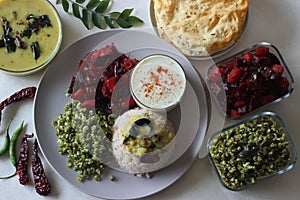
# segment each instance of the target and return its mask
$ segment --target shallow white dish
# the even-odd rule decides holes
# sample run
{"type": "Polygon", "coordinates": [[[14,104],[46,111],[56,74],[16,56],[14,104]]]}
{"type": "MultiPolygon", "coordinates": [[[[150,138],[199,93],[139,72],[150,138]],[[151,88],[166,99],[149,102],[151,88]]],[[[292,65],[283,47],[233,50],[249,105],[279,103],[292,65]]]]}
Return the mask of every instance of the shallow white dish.
{"type": "MultiPolygon", "coordinates": [[[[228,45],[222,49],[210,55],[206,56],[188,56],[189,59],[194,60],[204,60],[215,59],[222,56],[227,54],[229,52],[235,47],[239,44],[239,42],[243,37],[243,36],[246,31],[248,23],[249,13],[249,9],[245,20],[245,24],[243,29],[241,33],[237,36],[237,38],[228,45]]],[[[157,26],[155,17],[154,8],[154,2],[151,0],[149,2],[149,16],[152,26],[155,30],[155,32],[159,37],[158,29],[157,31],[157,26]]]]}
{"type": "MultiPolygon", "coordinates": [[[[181,119],[184,124],[185,133],[189,135],[186,140],[184,145],[178,149],[180,151],[172,164],[155,172],[154,177],[150,179],[139,178],[126,173],[111,169],[107,169],[107,174],[112,174],[119,179],[115,182],[111,182],[108,177],[99,182],[93,181],[89,181],[82,183],[77,180],[77,173],[66,166],[66,156],[62,156],[58,152],[57,138],[55,130],[50,121],[57,118],[58,114],[64,112],[63,108],[70,99],[65,96],[66,91],[65,89],[69,84],[72,76],[76,72],[79,60],[89,51],[103,47],[104,44],[114,43],[119,51],[124,53],[133,52],[141,52],[136,49],[146,49],[143,55],[135,54],[136,57],[142,56],[146,53],[152,53],[154,48],[159,51],[168,51],[174,54],[181,55],[175,48],[154,35],[139,31],[110,30],[97,33],[87,36],[77,41],[62,51],[50,65],[40,82],[34,102],[34,125],[41,150],[45,158],[56,172],[65,179],[80,190],[88,194],[98,197],[109,199],[131,199],[144,197],[158,192],[172,184],[186,172],[196,158],[201,146],[206,132],[208,120],[208,106],[203,86],[200,78],[196,70],[190,65],[183,66],[190,86],[190,94],[194,95],[194,99],[190,98],[186,98],[186,104],[191,104],[196,106],[191,111],[197,110],[199,112],[193,112],[181,119]]],[[[184,62],[190,63],[185,57],[180,57],[184,62]]],[[[181,116],[184,116],[184,112],[181,112],[181,116]]]]}

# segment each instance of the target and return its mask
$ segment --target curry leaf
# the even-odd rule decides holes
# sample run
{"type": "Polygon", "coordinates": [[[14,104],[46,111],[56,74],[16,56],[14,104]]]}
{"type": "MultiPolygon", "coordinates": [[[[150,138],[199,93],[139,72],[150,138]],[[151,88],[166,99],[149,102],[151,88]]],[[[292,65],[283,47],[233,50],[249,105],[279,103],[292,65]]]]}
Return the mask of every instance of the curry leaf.
{"type": "Polygon", "coordinates": [[[65,12],[68,12],[69,8],[69,2],[66,0],[62,0],[62,6],[65,12]]]}
{"type": "Polygon", "coordinates": [[[94,13],[96,12],[92,13],[92,21],[95,26],[101,29],[105,29],[106,28],[105,23],[102,16],[98,13],[94,13]]]}
{"type": "Polygon", "coordinates": [[[106,23],[111,29],[116,28],[116,25],[115,27],[114,22],[110,16],[106,15],[105,17],[104,15],[104,19],[106,23]]]}
{"type": "Polygon", "coordinates": [[[88,10],[92,10],[98,6],[100,2],[98,1],[100,0],[90,0],[86,6],[86,7],[88,10]]]}
{"type": "Polygon", "coordinates": [[[121,18],[125,20],[127,20],[127,19],[131,14],[133,10],[134,9],[124,9],[121,14],[120,17],[121,18]]]}
{"type": "Polygon", "coordinates": [[[64,11],[67,12],[69,11],[70,3],[72,6],[72,13],[76,18],[80,18],[86,28],[89,29],[94,25],[96,27],[101,29],[105,29],[108,27],[112,29],[117,27],[126,28],[130,28],[137,25],[144,23],[140,18],[131,15],[133,11],[133,8],[125,9],[121,12],[112,12],[108,13],[109,9],[110,0],[87,0],[89,1],[83,0],[56,0],[57,4],[61,3],[64,11]]]}
{"type": "Polygon", "coordinates": [[[81,19],[81,13],[80,15],[79,5],[75,3],[72,3],[72,5],[73,15],[78,18],[81,19]]]}
{"type": "Polygon", "coordinates": [[[95,12],[99,13],[100,14],[104,13],[107,9],[110,2],[110,0],[101,0],[99,4],[95,10],[95,12]]]}
{"type": "Polygon", "coordinates": [[[89,10],[86,9],[82,9],[82,17],[81,19],[83,23],[87,29],[91,29],[90,28],[91,14],[89,10]]]}
{"type": "Polygon", "coordinates": [[[85,2],[87,0],[76,0],[76,2],[81,4],[85,2]]]}
{"type": "Polygon", "coordinates": [[[137,17],[135,16],[129,16],[127,20],[126,19],[127,23],[128,23],[133,26],[135,26],[143,23],[143,21],[137,17]]]}
{"type": "Polygon", "coordinates": [[[111,19],[114,20],[119,18],[121,14],[120,12],[112,12],[108,14],[111,19]]]}
{"type": "Polygon", "coordinates": [[[34,42],[30,45],[34,59],[37,60],[38,60],[39,56],[40,58],[41,52],[40,47],[38,42],[36,41],[34,42]]]}
{"type": "Polygon", "coordinates": [[[120,27],[123,28],[128,28],[132,27],[132,25],[126,22],[127,21],[121,18],[119,18],[115,20],[120,27]]]}

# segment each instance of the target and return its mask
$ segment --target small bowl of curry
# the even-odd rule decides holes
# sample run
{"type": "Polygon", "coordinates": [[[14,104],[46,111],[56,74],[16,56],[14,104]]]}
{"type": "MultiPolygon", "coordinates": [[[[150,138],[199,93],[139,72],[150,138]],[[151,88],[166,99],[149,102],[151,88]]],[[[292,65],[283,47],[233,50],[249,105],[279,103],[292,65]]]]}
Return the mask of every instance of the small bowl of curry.
{"type": "Polygon", "coordinates": [[[8,0],[2,0],[0,3],[0,23],[1,27],[0,32],[1,37],[0,38],[0,70],[12,75],[28,75],[44,68],[53,59],[60,49],[62,38],[62,27],[59,15],[53,5],[47,0],[29,0],[31,1],[17,0],[12,1],[8,0]]]}

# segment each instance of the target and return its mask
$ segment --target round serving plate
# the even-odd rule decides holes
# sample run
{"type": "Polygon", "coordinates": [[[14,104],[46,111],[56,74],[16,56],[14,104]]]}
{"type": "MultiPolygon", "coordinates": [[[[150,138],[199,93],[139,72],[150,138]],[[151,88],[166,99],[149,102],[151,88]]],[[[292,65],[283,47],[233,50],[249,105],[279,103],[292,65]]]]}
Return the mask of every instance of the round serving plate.
{"type": "MultiPolygon", "coordinates": [[[[114,44],[118,51],[125,54],[132,59],[142,60],[144,58],[153,55],[165,55],[170,57],[177,61],[183,69],[186,75],[187,83],[184,95],[178,106],[172,111],[167,113],[168,118],[172,123],[175,129],[176,135],[174,139],[176,144],[174,152],[170,160],[167,165],[172,163],[178,159],[189,148],[196,136],[199,123],[194,123],[194,119],[196,121],[200,120],[200,116],[202,113],[196,93],[197,92],[190,83],[191,77],[190,69],[194,69],[189,60],[163,40],[151,34],[140,31],[127,30],[114,35],[102,41],[94,48],[91,51],[103,48],[109,44],[114,44]]],[[[118,166],[114,165],[110,167],[122,170],[118,166]]],[[[130,71],[126,73],[132,72],[130,71]]],[[[165,165],[161,167],[167,166],[165,165]]]]}
{"type": "Polygon", "coordinates": [[[110,168],[107,169],[105,174],[109,173],[117,177],[117,181],[113,183],[108,178],[104,178],[99,182],[92,180],[82,183],[77,180],[77,173],[66,166],[67,157],[58,153],[57,137],[55,133],[55,128],[50,122],[60,114],[64,112],[64,107],[71,99],[65,96],[66,91],[65,88],[69,86],[71,78],[76,72],[79,60],[83,58],[88,52],[94,49],[100,48],[105,44],[114,43],[120,52],[133,52],[135,56],[140,58],[154,51],[161,52],[168,52],[173,55],[181,55],[179,51],[169,44],[156,36],[142,31],[108,30],[89,35],[75,42],[63,50],[49,66],[40,82],[34,102],[34,124],[39,144],[42,152],[45,158],[53,169],[63,178],[83,192],[97,197],[109,199],[132,199],[144,197],[160,191],[172,184],[186,172],[197,157],[199,151],[204,139],[208,123],[208,106],[204,89],[200,78],[196,70],[190,65],[188,60],[184,56],[180,56],[181,61],[186,63],[185,72],[189,85],[189,93],[192,98],[184,98],[185,104],[192,104],[194,108],[188,107],[187,112],[182,110],[180,120],[183,130],[188,136],[184,143],[183,147],[178,148],[178,155],[171,164],[154,172],[154,176],[150,179],[140,178],[124,172],[110,168]]]}

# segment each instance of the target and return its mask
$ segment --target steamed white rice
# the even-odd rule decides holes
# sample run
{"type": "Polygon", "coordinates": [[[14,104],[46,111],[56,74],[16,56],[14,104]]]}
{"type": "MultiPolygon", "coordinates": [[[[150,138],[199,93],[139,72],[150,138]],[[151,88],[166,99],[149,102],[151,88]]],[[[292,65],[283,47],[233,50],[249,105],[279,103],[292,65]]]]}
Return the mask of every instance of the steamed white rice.
{"type": "Polygon", "coordinates": [[[166,114],[155,112],[145,109],[133,109],[126,112],[117,118],[113,127],[113,132],[112,147],[114,156],[118,164],[117,169],[130,173],[145,173],[155,171],[164,167],[168,165],[173,152],[174,152],[175,143],[174,139],[170,142],[163,148],[152,153],[159,155],[159,161],[151,163],[144,163],[140,161],[141,157],[137,155],[126,150],[125,145],[122,144],[123,140],[121,132],[135,122],[130,122],[130,118],[141,118],[146,116],[154,123],[153,128],[154,133],[159,131],[163,127],[170,132],[174,134],[174,130],[171,123],[167,119],[166,114]]]}

